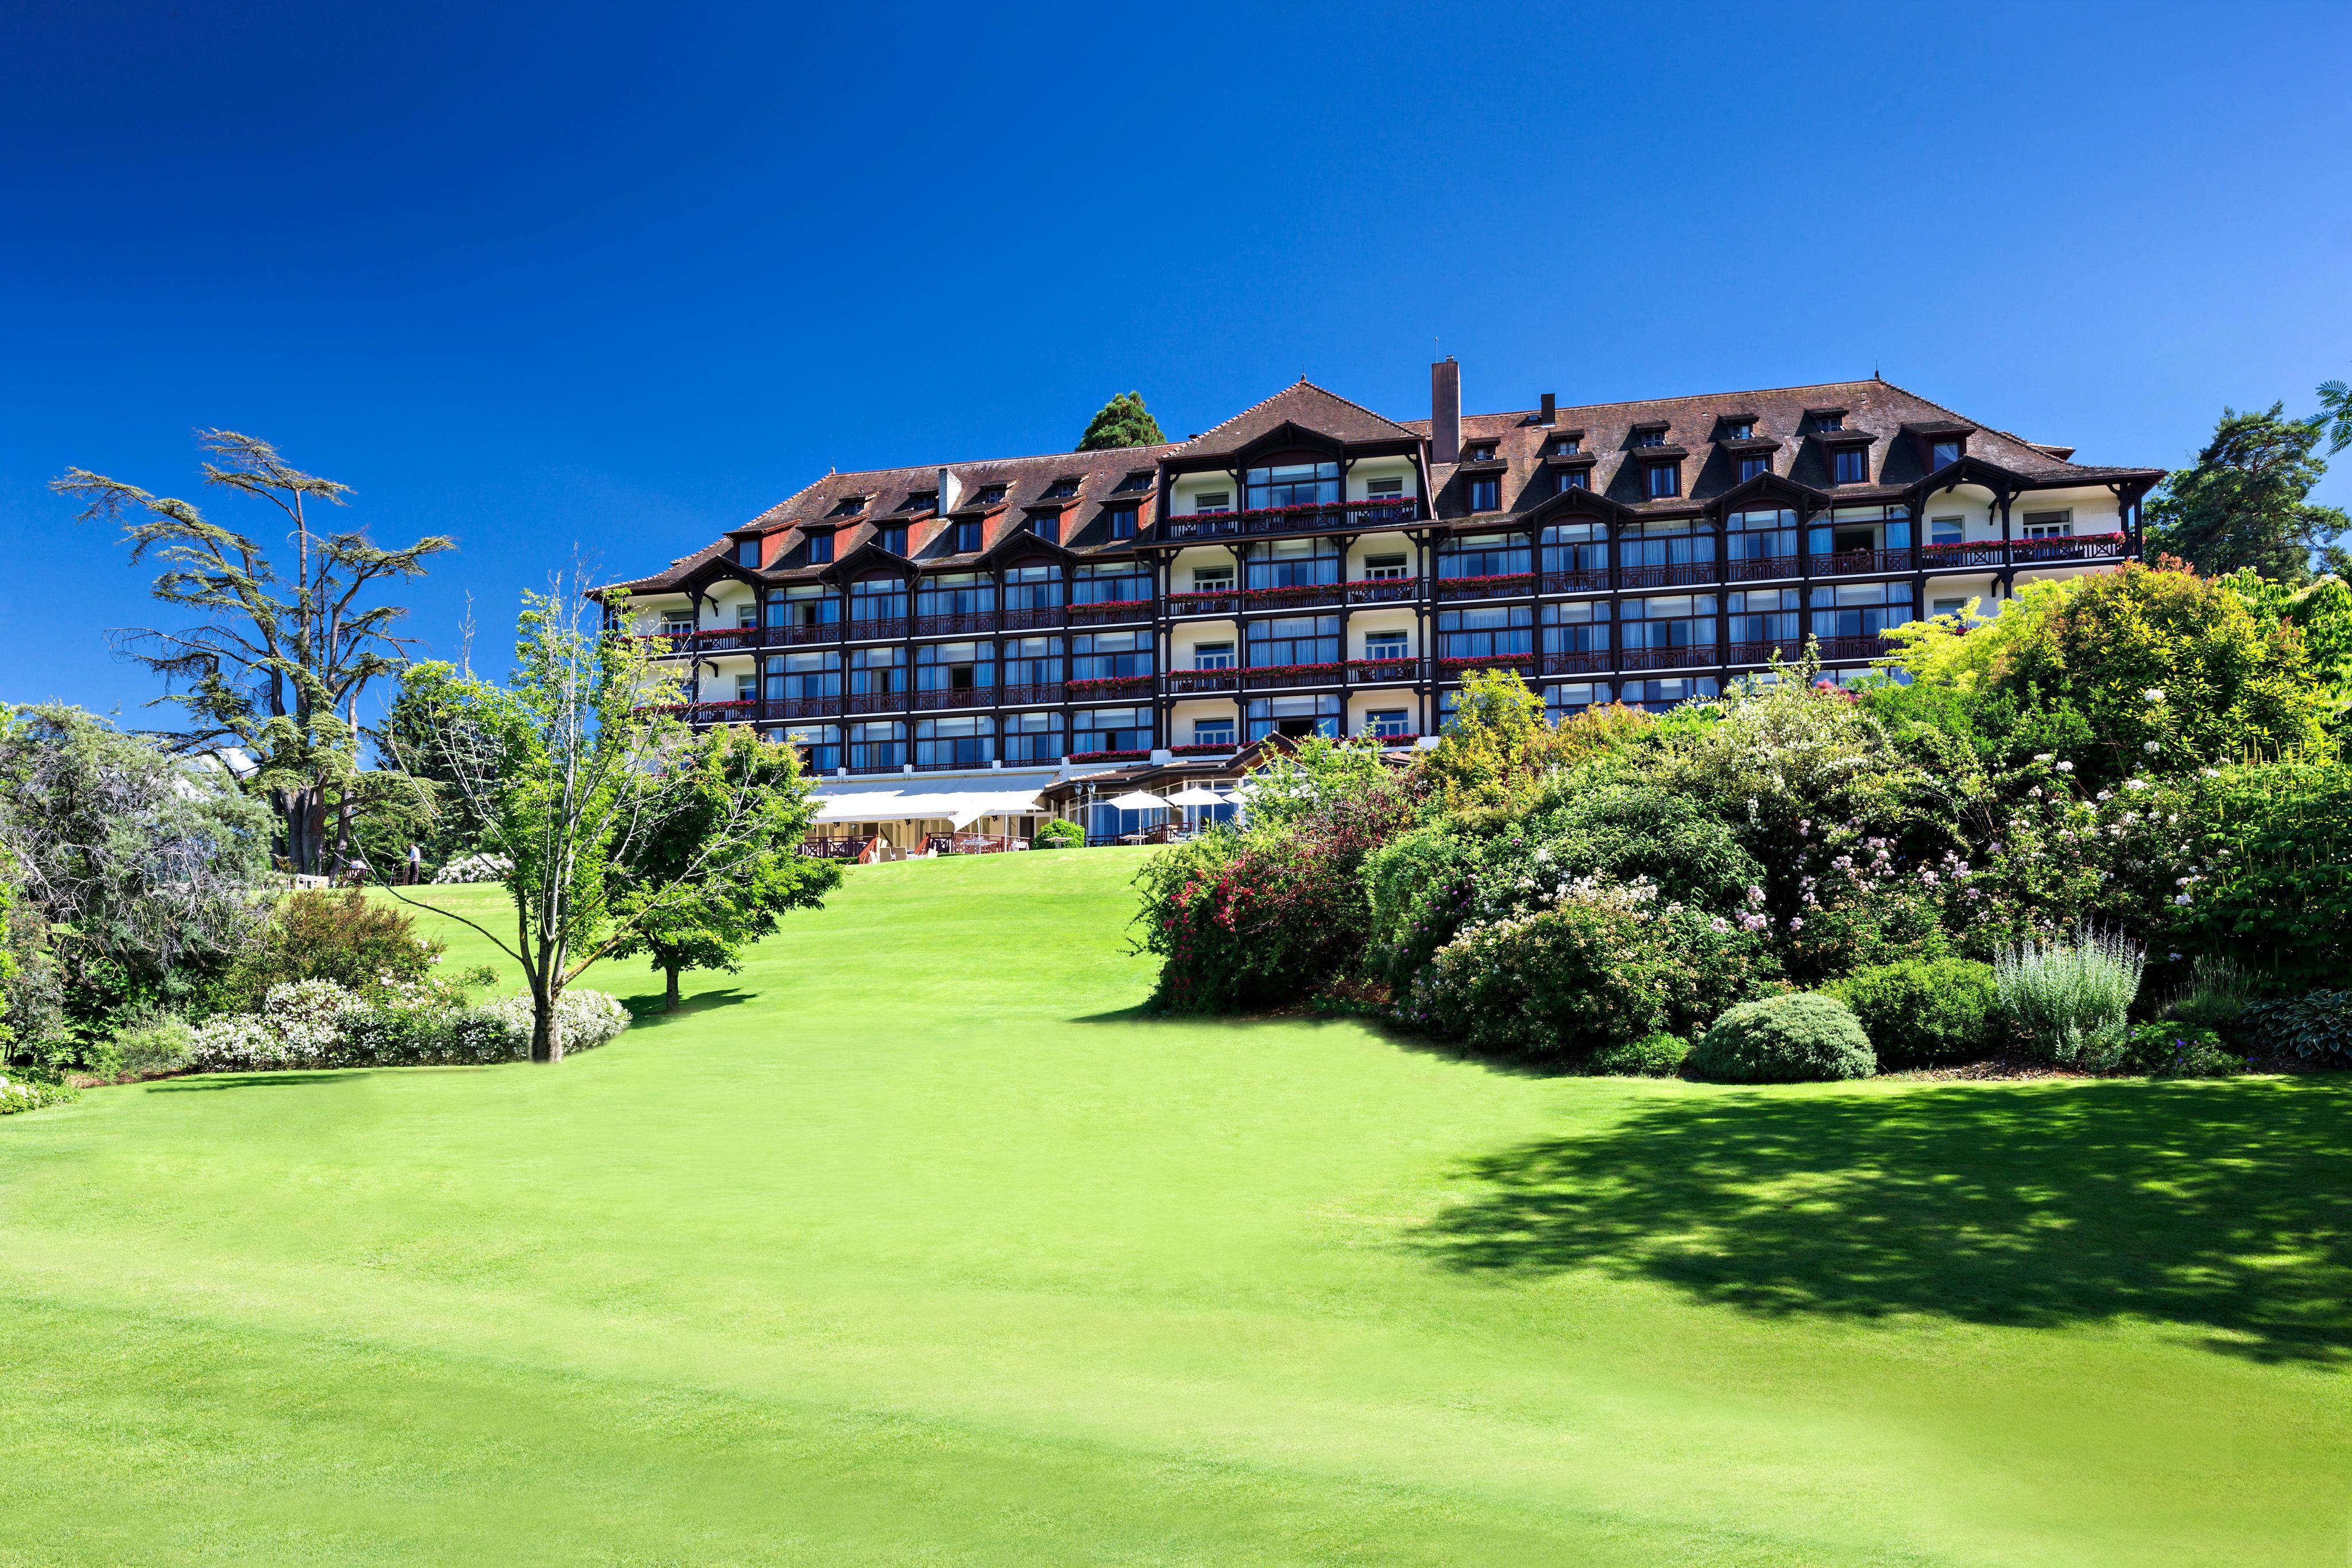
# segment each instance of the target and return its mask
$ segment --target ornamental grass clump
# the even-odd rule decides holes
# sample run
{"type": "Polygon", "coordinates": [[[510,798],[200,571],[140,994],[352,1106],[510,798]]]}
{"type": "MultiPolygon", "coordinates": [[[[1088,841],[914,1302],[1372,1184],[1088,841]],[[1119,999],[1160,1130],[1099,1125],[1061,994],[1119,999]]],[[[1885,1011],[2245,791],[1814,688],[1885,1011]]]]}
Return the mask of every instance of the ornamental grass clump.
{"type": "Polygon", "coordinates": [[[2097,931],[2085,924],[2071,937],[2007,946],[1997,950],[1993,966],[1996,988],[2004,1012],[2016,1023],[2037,1057],[2058,1064],[2074,1064],[2092,1055],[2112,1051],[2126,1031],[2127,1011],[2137,997],[2145,963],[2144,952],[2120,935],[2097,931]]]}
{"type": "Polygon", "coordinates": [[[1693,1077],[1735,1082],[1798,1082],[1865,1078],[1874,1075],[1876,1059],[1870,1040],[1853,1011],[1837,998],[1815,993],[1789,993],[1734,1007],[1717,1019],[1692,1048],[1685,1070],[1693,1077]]]}

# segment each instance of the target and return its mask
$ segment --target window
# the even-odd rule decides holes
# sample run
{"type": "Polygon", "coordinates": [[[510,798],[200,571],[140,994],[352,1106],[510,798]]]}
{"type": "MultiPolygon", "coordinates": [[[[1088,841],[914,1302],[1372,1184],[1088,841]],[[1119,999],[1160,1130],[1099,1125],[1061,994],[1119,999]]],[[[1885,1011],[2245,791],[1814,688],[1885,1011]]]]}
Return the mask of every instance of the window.
{"type": "Polygon", "coordinates": [[[911,513],[919,513],[936,509],[939,497],[937,490],[911,492],[900,510],[911,513]]]}
{"type": "Polygon", "coordinates": [[[1606,683],[1564,683],[1545,687],[1544,695],[1548,720],[1555,724],[1593,706],[1608,705],[1612,701],[1612,688],[1606,683]]]}
{"type": "Polygon", "coordinates": [[[1146,632],[1118,632],[1082,633],[1072,639],[1072,678],[1078,680],[1122,678],[1153,674],[1152,634],[1146,632]]]}
{"type": "Polygon", "coordinates": [[[1620,691],[1620,701],[1653,712],[1663,712],[1686,701],[1711,700],[1718,695],[1718,684],[1714,676],[1654,679],[1624,683],[1620,691]]]}
{"type": "Polygon", "coordinates": [[[1073,754],[1099,751],[1148,751],[1151,746],[1152,728],[1149,708],[1120,708],[1085,711],[1076,715],[1073,747],[1073,754]]]}
{"type": "Polygon", "coordinates": [[[908,612],[908,599],[904,580],[894,579],[870,579],[851,585],[850,617],[856,635],[871,636],[903,635],[903,626],[880,624],[903,621],[908,612]]]}
{"type": "Polygon", "coordinates": [[[1930,471],[1938,470],[1959,460],[1963,448],[1963,443],[1957,439],[1937,439],[1931,444],[1930,471]]]}
{"type": "Polygon", "coordinates": [[[1149,567],[1130,559],[1081,564],[1076,570],[1074,586],[1074,602],[1079,605],[1145,601],[1153,598],[1153,585],[1149,567]]]}
{"type": "Polygon", "coordinates": [[[1769,455],[1760,454],[1743,454],[1738,459],[1738,482],[1744,483],[1761,477],[1770,472],[1770,461],[1769,455]]]}
{"type": "Polygon", "coordinates": [[[1064,580],[1060,568],[1053,566],[1027,566],[1008,570],[1004,574],[1004,607],[1007,612],[1034,612],[1055,609],[1063,605],[1064,580]]]}
{"type": "Polygon", "coordinates": [[[1297,737],[1318,734],[1335,739],[1339,733],[1341,698],[1336,694],[1316,695],[1310,695],[1251,699],[1247,706],[1248,737],[1253,743],[1275,733],[1297,737]]]}
{"type": "Polygon", "coordinates": [[[1819,585],[1811,590],[1812,632],[1822,638],[1874,635],[1888,628],[1906,622],[1914,617],[1911,587],[1901,583],[1819,585]]]}
{"type": "Polygon", "coordinates": [[[1939,617],[1948,616],[1958,618],[1965,614],[1969,601],[1966,597],[1940,597],[1931,601],[1931,613],[1939,617]]]}
{"type": "Polygon", "coordinates": [[[741,567],[756,570],[761,565],[762,544],[758,538],[738,540],[736,548],[736,563],[741,567]]]}
{"type": "Polygon", "coordinates": [[[1388,553],[1378,555],[1367,555],[1364,559],[1365,580],[1383,581],[1404,580],[1411,575],[1408,556],[1402,553],[1388,553]]]}
{"type": "Polygon", "coordinates": [[[987,576],[975,572],[954,572],[929,576],[919,580],[916,597],[916,612],[922,616],[985,614],[995,608],[995,585],[987,576]]]}
{"type": "Polygon", "coordinates": [[[1867,450],[1860,447],[1841,447],[1833,453],[1833,482],[1840,485],[1865,483],[1867,479],[1867,450]]]}
{"type": "Polygon", "coordinates": [[[1580,438],[1576,436],[1563,436],[1556,440],[1551,449],[1552,455],[1558,456],[1580,455],[1581,451],[1580,438]]]}
{"type": "Polygon", "coordinates": [[[903,767],[907,760],[904,724],[886,721],[859,723],[849,726],[849,767],[856,771],[896,770],[903,767]]]}
{"type": "Polygon", "coordinates": [[[1075,497],[1078,492],[1080,480],[1074,476],[1064,476],[1054,481],[1045,492],[1045,498],[1061,499],[1075,497]]]}
{"type": "Polygon", "coordinates": [[[807,561],[811,564],[825,564],[834,560],[834,536],[831,531],[813,532],[808,537],[807,561]]]}
{"type": "Polygon", "coordinates": [[[1390,660],[1410,658],[1410,634],[1402,629],[1366,632],[1363,657],[1368,660],[1390,660]]]}
{"type": "Polygon", "coordinates": [[[845,497],[839,501],[829,515],[834,517],[844,517],[855,516],[863,511],[867,498],[862,496],[845,497]]]}
{"type": "Polygon", "coordinates": [[[1057,692],[1064,676],[1062,640],[1049,636],[1007,639],[1003,645],[1004,683],[1008,686],[1054,686],[1057,692]]]}
{"type": "Polygon", "coordinates": [[[661,631],[665,635],[682,636],[692,633],[696,629],[695,614],[691,608],[682,609],[664,609],[661,612],[661,631]]]}
{"type": "MultiPolygon", "coordinates": [[[[1711,567],[1715,558],[1714,530],[1702,519],[1653,519],[1631,528],[1620,537],[1620,564],[1628,568],[1711,567]]],[[[1652,584],[1675,579],[1654,579],[1652,584]]],[[[1715,575],[1710,570],[1705,575],[1710,579],[1715,575]]]]}
{"type": "Polygon", "coordinates": [[[1440,611],[1438,620],[1439,653],[1442,658],[1500,658],[1531,653],[1534,650],[1534,606],[1522,604],[1485,606],[1440,611]]]}
{"type": "Polygon", "coordinates": [[[1679,495],[1679,464],[1657,463],[1647,465],[1647,496],[1653,499],[1672,497],[1679,495]]]}
{"type": "Polygon", "coordinates": [[[1873,549],[1907,552],[1913,537],[1908,509],[1901,506],[1874,507],[1840,507],[1826,514],[1818,514],[1807,531],[1807,551],[1815,556],[1873,549]]]}
{"type": "Polygon", "coordinates": [[[984,768],[993,759],[995,751],[994,722],[989,717],[978,716],[961,716],[917,721],[914,761],[918,767],[971,768],[984,768]]]}
{"type": "Polygon", "coordinates": [[[1027,532],[1035,537],[1047,542],[1057,542],[1059,528],[1059,518],[1057,514],[1034,514],[1027,518],[1024,526],[1027,532]]]}
{"type": "Polygon", "coordinates": [[[1254,555],[1247,562],[1246,587],[1262,589],[1334,585],[1340,580],[1342,566],[1339,542],[1328,538],[1277,538],[1265,551],[1254,555]]]}
{"type": "Polygon", "coordinates": [[[1194,643],[1192,668],[1197,671],[1213,671],[1229,670],[1235,667],[1234,643],[1228,642],[1194,643]]]}
{"type": "Polygon", "coordinates": [[[2072,531],[2072,509],[2032,513],[2023,514],[2021,535],[2026,539],[2056,538],[2069,537],[2072,531]]]}
{"type": "Polygon", "coordinates": [[[1409,709],[1373,709],[1367,713],[1364,733],[1381,738],[1400,738],[1412,734],[1412,728],[1409,709]]]}
{"type": "Polygon", "coordinates": [[[1542,607],[1543,651],[1548,654],[1605,653],[1610,646],[1610,605],[1606,600],[1547,604],[1542,607]]]}
{"type": "Polygon", "coordinates": [[[1231,747],[1234,745],[1235,725],[1232,716],[1196,719],[1192,722],[1192,744],[1195,746],[1211,746],[1231,747]]]}
{"type": "Polygon", "coordinates": [[[1651,448],[1662,446],[1665,444],[1666,426],[1637,427],[1634,434],[1634,445],[1638,448],[1651,448]]]}
{"type": "Polygon", "coordinates": [[[982,549],[982,522],[976,520],[956,521],[952,530],[951,549],[952,553],[974,553],[982,549]]]}
{"type": "Polygon", "coordinates": [[[765,663],[766,697],[771,701],[832,699],[841,692],[840,654],[835,651],[790,653],[768,658],[765,663]]]}
{"type": "Polygon", "coordinates": [[[1197,567],[1191,570],[1191,591],[1197,593],[1231,592],[1234,586],[1234,569],[1230,566],[1197,567]]]}
{"type": "Polygon", "coordinates": [[[1693,594],[1626,600],[1622,605],[1625,646],[1629,649],[1712,648],[1717,640],[1717,600],[1714,594],[1693,594]]]}
{"type": "Polygon", "coordinates": [[[1728,595],[1729,639],[1736,644],[1750,645],[1735,651],[1735,659],[1750,663],[1776,652],[1786,656],[1800,653],[1800,592],[1794,589],[1738,591],[1728,595]]]}
{"type": "Polygon", "coordinates": [[[1195,514],[1210,514],[1225,512],[1231,509],[1231,491],[1204,492],[1195,495],[1193,509],[1195,514]]]}
{"type": "Polygon", "coordinates": [[[1482,463],[1495,461],[1496,455],[1496,444],[1490,443],[1472,443],[1465,449],[1464,461],[1474,463],[1482,463]]]}
{"type": "Polygon", "coordinates": [[[1366,497],[1371,500],[1397,500],[1402,497],[1403,479],[1400,476],[1369,478],[1366,483],[1366,497]]]}
{"type": "Polygon", "coordinates": [[[1957,516],[1931,518],[1931,543],[1937,546],[1958,546],[1964,539],[1964,518],[1957,516]]]}
{"type": "Polygon", "coordinates": [[[1001,484],[992,484],[982,487],[974,497],[971,505],[983,507],[994,505],[1003,500],[1007,487],[1001,484]]]}
{"type": "Polygon", "coordinates": [[[1133,493],[1150,489],[1153,482],[1153,475],[1151,470],[1141,470],[1129,473],[1114,489],[1114,493],[1133,493]]]}
{"type": "Polygon", "coordinates": [[[768,622],[770,626],[809,627],[836,624],[839,619],[841,602],[835,593],[820,583],[800,583],[788,586],[780,596],[771,597],[768,605],[768,622]]]}
{"type": "Polygon", "coordinates": [[[905,525],[884,525],[877,529],[876,538],[879,548],[886,551],[903,556],[907,549],[908,530],[905,525]]]}
{"type": "Polygon", "coordinates": [[[1561,472],[1558,483],[1558,490],[1563,493],[1570,490],[1590,488],[1590,471],[1583,469],[1573,469],[1561,472]]]}
{"type": "Polygon", "coordinates": [[[1337,664],[1340,658],[1339,617],[1333,615],[1270,618],[1250,623],[1245,633],[1248,665],[1258,669],[1296,665],[1337,664]]]}
{"type": "Polygon", "coordinates": [[[1447,580],[1524,574],[1530,570],[1530,546],[1523,535],[1495,533],[1449,538],[1440,544],[1438,553],[1438,576],[1447,580]]]}
{"type": "MultiPolygon", "coordinates": [[[[1543,570],[1549,574],[1576,573],[1605,574],[1609,563],[1606,526],[1589,522],[1554,525],[1545,528],[1542,541],[1543,570]]],[[[1588,576],[1584,587],[1606,587],[1605,575],[1588,576]]]]}
{"type": "Polygon", "coordinates": [[[783,740],[800,753],[804,768],[811,772],[828,773],[835,771],[843,766],[840,731],[837,727],[827,725],[790,726],[782,731],[783,740]]]}
{"type": "Polygon", "coordinates": [[[1743,420],[1727,423],[1723,439],[1731,440],[1748,440],[1753,438],[1753,421],[1743,420]]]}
{"type": "Polygon", "coordinates": [[[995,685],[994,644],[984,642],[959,642],[926,645],[918,650],[916,687],[922,691],[982,692],[995,685]]]}
{"type": "Polygon", "coordinates": [[[1500,481],[1498,476],[1472,477],[1467,486],[1468,507],[1474,513],[1489,512],[1500,510],[1500,481]]]}
{"type": "Polygon", "coordinates": [[[1822,433],[1838,433],[1843,431],[1843,411],[1814,411],[1816,431],[1822,433]]]}
{"type": "Polygon", "coordinates": [[[1132,507],[1111,507],[1108,512],[1109,538],[1113,540],[1133,539],[1137,535],[1139,509],[1132,507]]]}
{"type": "Polygon", "coordinates": [[[1728,557],[1732,561],[1760,563],[1744,573],[1735,571],[1734,578],[1795,574],[1797,549],[1794,510],[1787,508],[1759,508],[1731,513],[1727,519],[1728,557]]]}
{"type": "Polygon", "coordinates": [[[1064,755],[1060,715],[1047,710],[1007,716],[1001,724],[1003,760],[1010,764],[1051,764],[1064,755]]]}
{"type": "Polygon", "coordinates": [[[1334,462],[1283,465],[1251,468],[1246,471],[1246,506],[1254,511],[1297,506],[1335,504],[1340,499],[1339,464],[1334,462]]]}
{"type": "Polygon", "coordinates": [[[902,645],[856,649],[848,654],[850,691],[858,695],[881,695],[902,694],[907,691],[906,650],[902,645]]]}

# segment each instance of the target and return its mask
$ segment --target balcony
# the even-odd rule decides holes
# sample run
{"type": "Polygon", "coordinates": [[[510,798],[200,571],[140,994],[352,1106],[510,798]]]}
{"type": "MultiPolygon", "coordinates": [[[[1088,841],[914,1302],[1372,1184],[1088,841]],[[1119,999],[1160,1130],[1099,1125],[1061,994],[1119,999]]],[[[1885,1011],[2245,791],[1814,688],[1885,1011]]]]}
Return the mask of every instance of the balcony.
{"type": "Polygon", "coordinates": [[[1066,607],[1067,624],[1073,627],[1100,626],[1146,622],[1152,617],[1153,602],[1150,599],[1107,601],[1066,607]]]}
{"type": "Polygon", "coordinates": [[[695,632],[691,630],[679,630],[638,634],[635,639],[649,658],[659,658],[683,656],[691,652],[695,632]]]}
{"type": "Polygon", "coordinates": [[[1735,559],[1729,562],[1728,580],[1733,582],[1743,582],[1794,579],[1801,573],[1801,559],[1793,554],[1735,559]]]}
{"type": "Polygon", "coordinates": [[[997,618],[994,611],[926,614],[917,616],[913,622],[913,634],[918,637],[972,636],[993,634],[997,628],[997,618]]]}
{"type": "Polygon", "coordinates": [[[1818,637],[1817,643],[1821,658],[1825,661],[1869,660],[1884,656],[1890,651],[1883,639],[1875,633],[1845,635],[1818,637]]]}
{"type": "Polygon", "coordinates": [[[2004,564],[2004,548],[1999,539],[1928,545],[1922,549],[1922,566],[1929,571],[1962,570],[1976,568],[1998,568],[2004,564]]]}
{"type": "Polygon", "coordinates": [[[867,776],[903,773],[906,765],[896,761],[882,762],[868,761],[861,763],[853,763],[845,769],[850,776],[867,776]]]}
{"type": "Polygon", "coordinates": [[[1157,538],[1171,542],[1191,542],[1344,529],[1370,529],[1399,527],[1422,519],[1421,505],[1415,497],[1397,500],[1363,501],[1168,517],[1157,525],[1157,538]]]}
{"type": "Polygon", "coordinates": [[[835,716],[839,713],[841,699],[836,695],[772,699],[761,702],[760,716],[763,720],[782,721],[835,716]]]}
{"type": "Polygon", "coordinates": [[[1532,652],[1528,653],[1442,657],[1437,664],[1444,679],[1457,680],[1470,670],[1510,670],[1530,678],[1537,673],[1538,658],[1532,652]]]}
{"type": "Polygon", "coordinates": [[[1609,590],[1609,574],[1603,567],[1550,571],[1542,574],[1542,592],[1549,594],[1601,591],[1609,590]]]}
{"type": "Polygon", "coordinates": [[[1438,580],[1435,597],[1442,601],[1481,599],[1527,597],[1534,592],[1535,577],[1530,573],[1514,573],[1438,580]]]}
{"type": "Polygon", "coordinates": [[[1329,663],[1251,668],[1244,671],[1247,689],[1251,691],[1293,689],[1339,685],[1342,678],[1343,665],[1334,661],[1329,663]]]}
{"type": "Polygon", "coordinates": [[[1255,611],[1277,610],[1335,606],[1343,602],[1345,592],[1342,584],[1333,583],[1245,589],[1243,594],[1244,608],[1255,611]]]}
{"type": "Polygon", "coordinates": [[[1633,673],[1679,669],[1713,667],[1717,662],[1718,650],[1714,643],[1681,646],[1627,649],[1621,652],[1618,668],[1623,672],[1633,673]]]}
{"type": "Polygon", "coordinates": [[[911,694],[902,689],[894,691],[854,692],[847,696],[845,710],[849,715],[866,715],[881,713],[899,713],[907,710],[911,694]]]}
{"type": "Polygon", "coordinates": [[[1211,591],[1169,595],[1164,601],[1168,614],[1173,617],[1198,616],[1234,616],[1241,612],[1241,598],[1238,593],[1228,591],[1211,591]]]}
{"type": "Polygon", "coordinates": [[[1169,695],[1195,695],[1235,692],[1240,686],[1240,672],[1233,667],[1170,672],[1166,677],[1166,689],[1169,695]]]}
{"type": "Polygon", "coordinates": [[[1065,700],[1065,682],[1056,681],[1043,683],[1006,684],[999,688],[1001,706],[1013,706],[1059,704],[1065,700]]]}
{"type": "Polygon", "coordinates": [[[1788,662],[1797,657],[1801,652],[1802,641],[1800,637],[1759,641],[1737,641],[1729,644],[1729,664],[1737,665],[1766,664],[1776,661],[1788,662]]]}
{"type": "Polygon", "coordinates": [[[995,687],[974,687],[961,689],[947,688],[917,691],[914,695],[913,706],[915,711],[931,711],[982,709],[995,706],[995,687]]]}
{"type": "Polygon", "coordinates": [[[1410,683],[1419,678],[1420,660],[1411,657],[1351,660],[1347,664],[1349,683],[1371,685],[1410,683]]]}
{"type": "Polygon", "coordinates": [[[753,722],[759,717],[760,704],[751,698],[736,700],[694,702],[673,708],[687,723],[698,726],[753,722]]]}
{"type": "Polygon", "coordinates": [[[1006,609],[999,613],[1000,629],[1007,632],[1060,628],[1065,622],[1065,608],[1057,605],[1034,608],[1006,609]]]}
{"type": "Polygon", "coordinates": [[[696,651],[701,654],[743,652],[758,648],[763,644],[763,629],[756,626],[743,627],[718,627],[702,629],[696,638],[696,651]]]}
{"type": "Polygon", "coordinates": [[[2011,563],[2021,565],[2074,560],[2121,559],[2128,553],[2126,537],[2120,533],[2014,541],[2010,550],[2011,563]]]}
{"type": "Polygon", "coordinates": [[[1117,697],[1149,697],[1153,692],[1154,677],[1149,674],[1121,676],[1074,679],[1067,683],[1068,696],[1074,701],[1094,702],[1117,697]]]}
{"type": "Polygon", "coordinates": [[[1197,743],[1175,746],[1169,748],[1172,757],[1231,756],[1239,748],[1233,743],[1197,743]]]}
{"type": "Polygon", "coordinates": [[[1612,656],[1607,649],[1596,650],[1581,650],[1549,653],[1543,656],[1542,670],[1546,675],[1592,674],[1612,673],[1612,656]]]}
{"type": "Polygon", "coordinates": [[[1719,581],[1714,561],[1621,566],[1619,570],[1620,587],[1626,590],[1643,590],[1687,585],[1710,585],[1719,581]]]}
{"type": "Polygon", "coordinates": [[[1908,571],[1912,570],[1912,554],[1908,549],[1856,549],[1813,557],[1811,560],[1811,576],[1863,575],[1908,571]]]}
{"type": "Polygon", "coordinates": [[[1367,605],[1415,602],[1419,600],[1421,584],[1418,578],[1366,580],[1352,580],[1346,584],[1346,602],[1351,605],[1367,605]]]}
{"type": "Polygon", "coordinates": [[[900,641],[908,636],[909,620],[903,617],[879,617],[849,622],[847,628],[847,640],[852,642],[900,641]]]}

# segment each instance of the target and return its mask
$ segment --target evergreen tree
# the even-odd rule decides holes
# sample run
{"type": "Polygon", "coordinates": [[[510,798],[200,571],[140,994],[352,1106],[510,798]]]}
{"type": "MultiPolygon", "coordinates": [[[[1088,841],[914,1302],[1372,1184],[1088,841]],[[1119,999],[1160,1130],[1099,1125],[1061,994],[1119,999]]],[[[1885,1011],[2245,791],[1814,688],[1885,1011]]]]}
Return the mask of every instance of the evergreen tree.
{"type": "Polygon", "coordinates": [[[1132,392],[1114,397],[1090,421],[1076,449],[1080,451],[1109,450],[1163,444],[1166,439],[1153,416],[1146,408],[1139,392],[1132,392]]]}
{"type": "Polygon", "coordinates": [[[2213,436],[2191,467],[2173,472],[2147,507],[2152,543],[2161,551],[2178,556],[2203,573],[2219,574],[2250,567],[2265,577],[2296,585],[2311,580],[2315,553],[2333,570],[2343,570],[2352,560],[2334,539],[2352,523],[2340,509],[2309,502],[2308,494],[2326,467],[2313,451],[2324,433],[2322,423],[2283,418],[2281,403],[2263,413],[2225,410],[2213,436]]]}

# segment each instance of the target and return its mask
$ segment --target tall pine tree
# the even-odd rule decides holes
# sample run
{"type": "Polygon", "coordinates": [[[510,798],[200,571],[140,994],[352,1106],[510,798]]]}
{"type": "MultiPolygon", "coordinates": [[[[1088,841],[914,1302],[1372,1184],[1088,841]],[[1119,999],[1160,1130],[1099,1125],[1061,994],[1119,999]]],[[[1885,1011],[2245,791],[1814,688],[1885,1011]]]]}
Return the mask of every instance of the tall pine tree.
{"type": "Polygon", "coordinates": [[[1090,421],[1076,450],[1082,451],[1108,450],[1163,444],[1166,438],[1137,391],[1113,397],[1090,421]]]}
{"type": "Polygon", "coordinates": [[[2283,418],[2283,403],[2263,412],[2240,412],[2226,408],[2213,436],[2191,467],[2173,472],[2147,507],[2152,544],[2210,575],[2252,568],[2265,578],[2297,585],[2312,579],[2314,555],[2320,556],[2326,570],[2342,572],[2352,560],[2335,540],[2352,522],[2341,509],[2312,503],[2307,496],[2326,468],[2314,450],[2324,433],[2321,423],[2283,418]]]}

